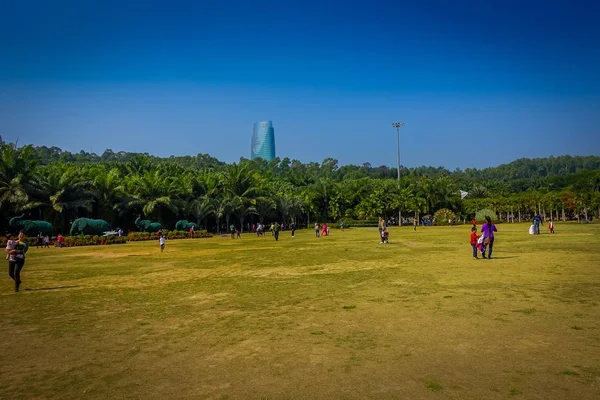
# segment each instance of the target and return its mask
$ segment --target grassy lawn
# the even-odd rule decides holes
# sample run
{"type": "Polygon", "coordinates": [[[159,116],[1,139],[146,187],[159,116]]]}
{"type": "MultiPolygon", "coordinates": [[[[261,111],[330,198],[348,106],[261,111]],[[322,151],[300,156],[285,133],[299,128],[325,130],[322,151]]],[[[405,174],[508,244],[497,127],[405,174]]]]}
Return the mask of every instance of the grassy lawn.
{"type": "Polygon", "coordinates": [[[499,225],[493,260],[472,260],[468,227],[391,228],[390,244],[380,246],[376,229],[333,230],[331,237],[314,238],[311,230],[300,231],[294,239],[285,231],[278,242],[246,234],[239,240],[217,237],[209,239],[168,241],[163,255],[155,242],[65,249],[30,249],[23,275],[22,292],[12,293],[13,283],[5,272],[0,282],[1,399],[335,399],[508,399],[597,399],[600,395],[600,224],[556,224],[556,235],[528,236],[528,225],[499,225]]]}

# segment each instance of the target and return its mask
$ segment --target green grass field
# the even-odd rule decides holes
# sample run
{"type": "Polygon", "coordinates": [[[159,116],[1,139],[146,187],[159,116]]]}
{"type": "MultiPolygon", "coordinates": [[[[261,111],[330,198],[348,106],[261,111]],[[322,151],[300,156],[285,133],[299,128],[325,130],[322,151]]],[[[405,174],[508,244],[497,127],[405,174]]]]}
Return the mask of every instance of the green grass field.
{"type": "Polygon", "coordinates": [[[390,229],[390,244],[380,246],[376,229],[333,230],[331,237],[314,238],[311,231],[300,231],[294,239],[283,231],[279,241],[248,235],[238,240],[221,238],[169,241],[162,255],[156,242],[140,242],[123,245],[59,249],[30,249],[23,275],[22,292],[13,294],[13,283],[5,272],[0,287],[1,342],[0,399],[439,399],[599,399],[600,392],[600,224],[557,224],[555,235],[529,236],[528,225],[499,225],[493,260],[472,260],[469,242],[470,226],[390,229]]]}

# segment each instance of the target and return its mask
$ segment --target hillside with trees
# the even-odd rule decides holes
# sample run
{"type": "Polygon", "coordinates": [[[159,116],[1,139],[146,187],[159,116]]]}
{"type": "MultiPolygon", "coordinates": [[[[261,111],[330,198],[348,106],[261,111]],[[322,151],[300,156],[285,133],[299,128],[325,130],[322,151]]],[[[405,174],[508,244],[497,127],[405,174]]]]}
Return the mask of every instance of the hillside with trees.
{"type": "Polygon", "coordinates": [[[274,221],[297,222],[301,227],[316,221],[362,220],[375,218],[380,214],[391,220],[401,212],[404,219],[431,214],[441,209],[449,209],[457,216],[453,222],[471,219],[480,209],[491,209],[499,220],[511,222],[530,219],[536,212],[559,219],[587,219],[600,216],[600,156],[566,156],[518,160],[492,168],[449,171],[441,167],[401,168],[401,182],[397,182],[397,168],[368,164],[339,166],[337,160],[328,158],[319,163],[277,158],[272,161],[240,159],[238,163],[228,164],[206,154],[163,158],[146,154],[106,151],[101,155],[86,152],[72,153],[53,147],[22,146],[0,142],[0,228],[6,232],[10,216],[25,214],[27,218],[51,221],[56,231],[67,232],[71,221],[79,217],[99,218],[108,221],[112,227],[135,230],[134,220],[137,216],[158,221],[171,228],[180,218],[195,221],[212,232],[232,223],[246,230],[249,223],[274,221]],[[460,190],[470,193],[461,199],[460,190]]]}

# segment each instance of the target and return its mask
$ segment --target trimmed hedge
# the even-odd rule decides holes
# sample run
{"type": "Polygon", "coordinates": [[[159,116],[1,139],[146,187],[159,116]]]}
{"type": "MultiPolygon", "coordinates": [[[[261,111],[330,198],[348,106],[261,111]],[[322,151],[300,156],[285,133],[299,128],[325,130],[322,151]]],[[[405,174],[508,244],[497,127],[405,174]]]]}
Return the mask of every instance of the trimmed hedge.
{"type": "MultiPolygon", "coordinates": [[[[80,235],[76,236],[63,236],[63,247],[70,247],[83,246],[98,245],[123,244],[127,242],[127,238],[123,236],[121,237],[114,235],[107,236],[85,235],[80,235]]],[[[30,248],[36,245],[37,238],[33,237],[27,237],[26,240],[30,248]]],[[[7,240],[5,237],[0,237],[0,246],[5,248],[7,240]]],[[[53,247],[56,243],[56,237],[51,237],[49,245],[53,247]]]]}
{"type": "MultiPolygon", "coordinates": [[[[116,235],[103,236],[91,235],[79,235],[75,236],[64,236],[63,238],[62,247],[76,247],[81,246],[100,245],[119,244],[123,244],[127,242],[127,238],[123,236],[120,237],[116,235]]],[[[30,242],[30,248],[32,243],[35,244],[35,240],[30,242]]],[[[51,241],[55,243],[55,240],[51,241]]]]}
{"type": "MultiPolygon", "coordinates": [[[[378,220],[374,219],[372,220],[343,220],[344,222],[344,228],[348,228],[369,227],[377,227],[378,225],[378,220]]],[[[335,228],[340,228],[340,224],[339,222],[335,224],[335,228]]]]}
{"type": "MultiPolygon", "coordinates": [[[[115,235],[103,236],[89,235],[63,236],[63,247],[72,247],[96,245],[123,244],[132,241],[158,240],[158,236],[156,233],[138,232],[131,232],[126,236],[119,236],[115,235]]],[[[170,240],[177,239],[184,239],[188,238],[188,232],[184,231],[165,231],[162,232],[166,238],[170,240]]],[[[212,237],[212,235],[205,230],[200,230],[194,232],[194,238],[201,238],[212,237]]],[[[30,247],[35,246],[37,238],[33,237],[27,237],[26,240],[30,247]]],[[[6,248],[6,237],[0,237],[0,247],[6,248]]],[[[56,237],[51,237],[49,246],[55,246],[56,242],[56,237]]]]}
{"type": "MultiPolygon", "coordinates": [[[[158,240],[160,237],[154,232],[130,232],[127,236],[127,241],[135,241],[158,240]]],[[[171,231],[163,230],[163,234],[167,240],[180,239],[187,239],[190,234],[186,231],[179,231],[175,230],[171,231]]],[[[194,232],[194,239],[201,238],[208,238],[213,236],[205,230],[198,230],[194,232]]]]}

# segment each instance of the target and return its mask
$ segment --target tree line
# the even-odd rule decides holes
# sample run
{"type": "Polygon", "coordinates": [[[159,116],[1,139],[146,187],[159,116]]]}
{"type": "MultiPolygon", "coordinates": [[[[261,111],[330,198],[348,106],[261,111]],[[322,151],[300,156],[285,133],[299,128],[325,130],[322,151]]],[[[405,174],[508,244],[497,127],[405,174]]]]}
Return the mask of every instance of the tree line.
{"type": "Polygon", "coordinates": [[[494,168],[455,170],[431,167],[401,168],[401,180],[397,180],[397,168],[367,164],[338,166],[338,160],[328,158],[319,163],[277,158],[272,161],[240,159],[237,163],[228,164],[208,155],[160,158],[146,154],[106,151],[101,155],[86,152],[72,153],[53,147],[18,146],[0,141],[0,221],[2,232],[8,230],[8,219],[15,215],[52,222],[56,232],[67,232],[71,221],[79,217],[105,219],[115,228],[136,230],[134,222],[138,216],[160,222],[171,230],[177,221],[183,219],[196,222],[211,231],[217,231],[232,223],[245,231],[250,223],[278,221],[305,226],[315,221],[366,220],[382,215],[389,219],[401,214],[403,219],[423,216],[441,209],[449,209],[461,220],[469,220],[481,209],[491,209],[498,219],[508,221],[527,220],[537,213],[562,219],[587,218],[600,215],[600,157],[567,156],[517,160],[494,168]],[[466,197],[461,196],[461,191],[468,192],[466,197]]]}

